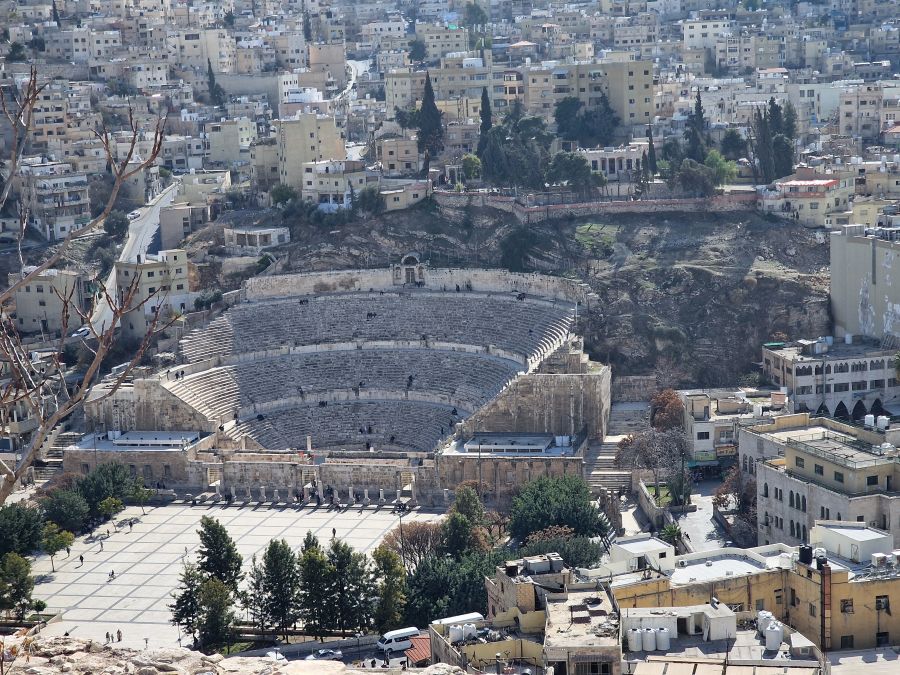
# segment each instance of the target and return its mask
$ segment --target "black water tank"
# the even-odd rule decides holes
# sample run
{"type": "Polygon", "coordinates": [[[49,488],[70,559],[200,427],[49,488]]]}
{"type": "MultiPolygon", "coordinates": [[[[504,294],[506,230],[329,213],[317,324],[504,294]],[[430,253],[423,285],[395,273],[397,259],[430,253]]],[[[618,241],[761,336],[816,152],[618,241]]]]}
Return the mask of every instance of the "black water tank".
{"type": "Polygon", "coordinates": [[[822,570],[827,564],[827,557],[823,555],[822,556],[818,556],[816,559],[817,565],[817,569],[822,570]]]}
{"type": "Polygon", "coordinates": [[[812,565],[813,554],[813,550],[811,546],[805,545],[801,545],[799,548],[799,562],[808,565],[812,565]]]}

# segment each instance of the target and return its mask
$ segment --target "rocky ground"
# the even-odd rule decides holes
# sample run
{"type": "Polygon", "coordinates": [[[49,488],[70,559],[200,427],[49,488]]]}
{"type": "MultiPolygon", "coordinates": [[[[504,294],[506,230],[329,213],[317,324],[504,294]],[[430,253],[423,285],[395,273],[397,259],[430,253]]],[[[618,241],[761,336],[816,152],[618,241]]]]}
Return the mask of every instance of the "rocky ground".
{"type": "MultiPolygon", "coordinates": [[[[37,640],[32,644],[30,658],[19,657],[6,672],[11,674],[44,675],[67,673],[74,675],[287,675],[361,675],[366,672],[339,663],[296,661],[278,664],[265,657],[235,657],[226,659],[218,654],[210,656],[186,649],[166,649],[143,651],[111,647],[75,638],[58,637],[37,640]]],[[[418,672],[424,675],[462,675],[463,671],[443,663],[426,668],[406,672],[418,672]]]]}

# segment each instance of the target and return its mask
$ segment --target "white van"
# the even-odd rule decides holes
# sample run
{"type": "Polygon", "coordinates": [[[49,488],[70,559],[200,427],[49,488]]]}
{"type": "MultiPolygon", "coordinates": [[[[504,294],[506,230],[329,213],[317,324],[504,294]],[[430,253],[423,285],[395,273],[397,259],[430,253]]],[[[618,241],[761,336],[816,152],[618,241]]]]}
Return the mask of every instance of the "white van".
{"type": "Polygon", "coordinates": [[[381,652],[392,653],[401,652],[411,648],[412,645],[410,637],[418,636],[420,631],[414,627],[408,627],[387,632],[381,636],[376,645],[376,649],[381,652]]]}

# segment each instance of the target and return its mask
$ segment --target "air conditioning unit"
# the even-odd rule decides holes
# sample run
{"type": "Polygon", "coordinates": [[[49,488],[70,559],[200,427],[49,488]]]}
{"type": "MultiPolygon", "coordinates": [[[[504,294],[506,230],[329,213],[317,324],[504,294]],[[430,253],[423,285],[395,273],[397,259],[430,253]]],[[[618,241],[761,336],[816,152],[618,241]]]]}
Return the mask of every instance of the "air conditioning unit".
{"type": "Polygon", "coordinates": [[[681,568],[685,568],[687,565],[687,561],[683,560],[679,560],[677,564],[677,566],[681,568]]]}

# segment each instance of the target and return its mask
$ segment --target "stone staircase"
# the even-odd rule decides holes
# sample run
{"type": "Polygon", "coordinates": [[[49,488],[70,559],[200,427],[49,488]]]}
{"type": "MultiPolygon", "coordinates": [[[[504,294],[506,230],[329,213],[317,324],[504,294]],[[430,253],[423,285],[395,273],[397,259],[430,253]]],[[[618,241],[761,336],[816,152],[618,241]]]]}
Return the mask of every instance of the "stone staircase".
{"type": "Polygon", "coordinates": [[[55,435],[42,453],[42,459],[34,461],[34,476],[36,483],[45,482],[62,472],[63,456],[63,450],[68,446],[76,443],[82,438],[83,434],[79,432],[64,431],[55,435]]]}
{"type": "Polygon", "coordinates": [[[627,435],[640,432],[649,426],[649,405],[645,403],[621,402],[612,404],[607,432],[602,443],[590,443],[584,458],[584,476],[594,494],[604,489],[617,493],[629,493],[631,489],[631,471],[618,469],[615,460],[619,441],[627,435]]]}

